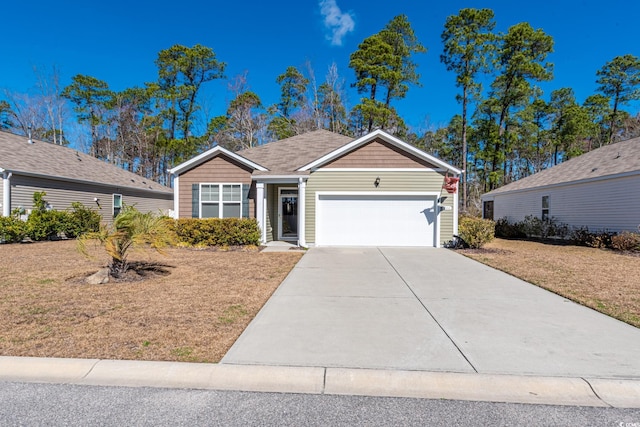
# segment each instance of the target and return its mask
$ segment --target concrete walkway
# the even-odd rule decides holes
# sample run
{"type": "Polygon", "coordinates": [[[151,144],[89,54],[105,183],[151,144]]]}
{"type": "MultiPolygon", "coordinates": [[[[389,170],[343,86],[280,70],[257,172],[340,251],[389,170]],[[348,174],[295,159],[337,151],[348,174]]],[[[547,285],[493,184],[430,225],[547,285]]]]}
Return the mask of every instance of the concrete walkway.
{"type": "Polygon", "coordinates": [[[446,250],[398,248],[314,248],[309,250],[219,364],[13,357],[0,357],[0,381],[48,382],[108,386],[135,386],[346,395],[384,396],[630,408],[640,408],[640,330],[446,250]]]}
{"type": "Polygon", "coordinates": [[[311,248],[222,360],[226,364],[305,366],[495,374],[640,379],[640,330],[447,250],[427,248],[311,248]]]}

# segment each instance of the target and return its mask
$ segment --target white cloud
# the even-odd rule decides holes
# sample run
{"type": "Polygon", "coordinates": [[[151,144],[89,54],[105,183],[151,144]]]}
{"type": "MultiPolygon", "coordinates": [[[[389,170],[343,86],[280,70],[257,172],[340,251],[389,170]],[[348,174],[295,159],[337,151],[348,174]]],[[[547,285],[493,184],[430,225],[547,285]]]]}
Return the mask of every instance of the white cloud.
{"type": "Polygon", "coordinates": [[[321,0],[319,3],[321,13],[324,19],[325,28],[331,33],[327,35],[327,39],[330,40],[332,45],[341,46],[344,36],[348,33],[353,31],[355,27],[355,23],[351,14],[347,12],[343,13],[338,6],[335,0],[321,0]]]}

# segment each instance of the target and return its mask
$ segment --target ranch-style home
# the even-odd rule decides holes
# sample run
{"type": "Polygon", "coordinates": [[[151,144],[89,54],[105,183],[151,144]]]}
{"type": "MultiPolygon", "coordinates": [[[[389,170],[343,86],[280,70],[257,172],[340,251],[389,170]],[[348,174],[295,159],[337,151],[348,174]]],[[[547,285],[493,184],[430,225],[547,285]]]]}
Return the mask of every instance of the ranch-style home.
{"type": "Polygon", "coordinates": [[[20,208],[27,214],[33,209],[33,192],[46,192],[45,199],[52,209],[63,210],[70,208],[73,202],[79,202],[88,207],[94,208],[108,224],[125,204],[132,205],[144,212],[151,211],[169,213],[173,206],[173,190],[167,187],[70,148],[0,131],[0,196],[2,216],[9,216],[13,210],[20,208]]]}
{"type": "Polygon", "coordinates": [[[587,227],[591,230],[626,231],[637,231],[640,224],[640,138],[635,138],[602,147],[482,195],[483,217],[497,220],[505,217],[511,223],[520,222],[527,216],[532,215],[542,219],[553,218],[574,228],[587,227]]]}
{"type": "Polygon", "coordinates": [[[256,218],[262,232],[262,243],[281,240],[304,246],[441,246],[457,233],[458,201],[456,183],[460,170],[382,131],[377,131],[356,139],[324,130],[318,130],[234,153],[219,146],[213,148],[171,169],[174,186],[174,213],[178,218],[210,218],[241,217],[256,218]]]}

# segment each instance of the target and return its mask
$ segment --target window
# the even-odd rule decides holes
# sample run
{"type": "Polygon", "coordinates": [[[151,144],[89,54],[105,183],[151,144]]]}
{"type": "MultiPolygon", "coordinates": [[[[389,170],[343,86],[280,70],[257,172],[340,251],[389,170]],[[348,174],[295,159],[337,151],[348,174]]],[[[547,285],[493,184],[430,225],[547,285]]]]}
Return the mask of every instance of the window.
{"type": "Polygon", "coordinates": [[[242,217],[242,184],[201,184],[200,189],[200,218],[229,218],[233,217],[238,218],[242,217]]]}
{"type": "Polygon", "coordinates": [[[122,208],[122,195],[120,194],[113,194],[113,217],[116,217],[120,212],[122,208]]]}
{"type": "Polygon", "coordinates": [[[493,220],[494,218],[494,201],[485,201],[483,205],[483,218],[493,220]]]}
{"type": "Polygon", "coordinates": [[[542,220],[548,220],[549,218],[550,198],[550,196],[546,195],[548,196],[542,196],[542,220]]]}

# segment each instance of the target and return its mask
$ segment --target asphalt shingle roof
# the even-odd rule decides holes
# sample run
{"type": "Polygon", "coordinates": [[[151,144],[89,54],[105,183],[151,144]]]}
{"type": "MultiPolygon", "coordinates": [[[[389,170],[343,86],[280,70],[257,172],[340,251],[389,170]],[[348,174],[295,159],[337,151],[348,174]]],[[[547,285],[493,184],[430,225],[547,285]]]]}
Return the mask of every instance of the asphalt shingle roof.
{"type": "Polygon", "coordinates": [[[631,139],[602,147],[525,178],[501,187],[486,194],[491,195],[546,186],[553,185],[634,172],[640,172],[640,138],[631,139]]]}
{"type": "Polygon", "coordinates": [[[296,173],[297,174],[305,174],[301,172],[296,172],[297,169],[345,145],[353,141],[353,138],[325,130],[314,131],[240,151],[236,153],[268,169],[268,172],[254,172],[255,175],[275,175],[296,173]]]}
{"type": "Polygon", "coordinates": [[[172,193],[172,189],[150,180],[70,148],[36,140],[30,145],[26,137],[0,131],[0,168],[15,173],[32,174],[67,180],[82,181],[136,189],[166,193],[172,193]]]}

